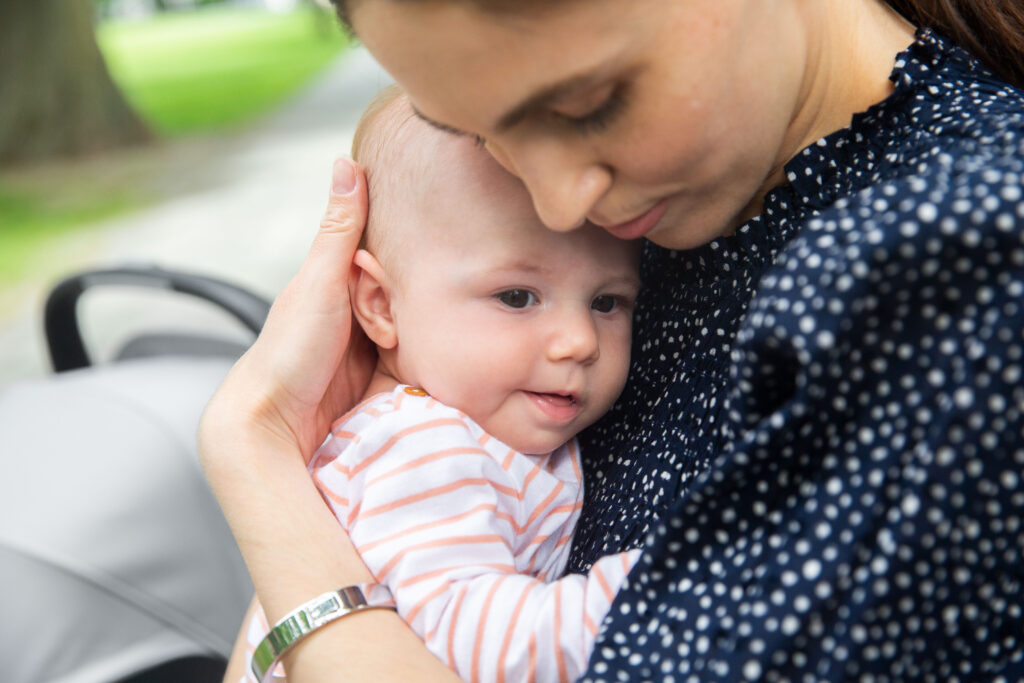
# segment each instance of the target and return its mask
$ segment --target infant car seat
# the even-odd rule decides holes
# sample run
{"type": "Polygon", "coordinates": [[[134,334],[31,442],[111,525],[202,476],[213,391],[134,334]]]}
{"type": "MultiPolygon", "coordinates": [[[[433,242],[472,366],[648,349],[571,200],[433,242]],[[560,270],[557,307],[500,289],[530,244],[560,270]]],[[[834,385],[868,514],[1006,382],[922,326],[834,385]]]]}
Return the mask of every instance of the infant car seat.
{"type": "Polygon", "coordinates": [[[198,297],[228,312],[253,334],[259,333],[270,303],[242,288],[211,278],[144,267],[90,271],[67,279],[54,287],[45,307],[45,329],[55,375],[0,387],[0,453],[4,473],[0,486],[0,659],[4,681],[90,683],[117,681],[219,681],[253,589],[243,562],[200,468],[195,443],[196,426],[203,407],[245,345],[211,335],[143,334],[125,344],[110,364],[91,365],[78,322],[78,302],[83,292],[96,287],[151,286],[198,297]]]}

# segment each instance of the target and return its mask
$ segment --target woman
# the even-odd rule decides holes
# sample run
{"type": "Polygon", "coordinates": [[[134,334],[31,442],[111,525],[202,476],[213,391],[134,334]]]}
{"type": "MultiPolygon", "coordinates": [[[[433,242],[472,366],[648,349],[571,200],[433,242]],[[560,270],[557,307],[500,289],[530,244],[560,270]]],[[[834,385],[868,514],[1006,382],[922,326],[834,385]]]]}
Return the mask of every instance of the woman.
{"type": "MultiPolygon", "coordinates": [[[[639,304],[631,384],[613,412],[586,438],[588,501],[574,544],[574,568],[581,570],[602,554],[644,545],[647,551],[611,610],[587,679],[860,677],[1016,679],[1024,669],[1020,602],[1024,447],[1021,377],[1024,281],[1024,96],[947,39],[909,23],[932,25],[978,52],[1009,81],[1024,82],[1024,14],[1016,2],[901,1],[855,0],[824,3],[811,0],[594,0],[582,3],[357,0],[342,8],[360,38],[406,90],[422,117],[444,128],[479,136],[497,159],[524,180],[541,218],[554,230],[569,230],[587,219],[622,237],[647,237],[644,299],[639,304]]],[[[364,182],[357,169],[339,161],[328,217],[301,272],[282,295],[259,342],[237,366],[208,410],[200,441],[210,478],[233,527],[271,621],[320,592],[368,579],[329,515],[320,512],[302,463],[366,380],[365,344],[353,336],[341,285],[365,215],[364,182]]],[[[392,613],[346,617],[308,639],[288,660],[290,680],[445,678],[392,613]]]]}

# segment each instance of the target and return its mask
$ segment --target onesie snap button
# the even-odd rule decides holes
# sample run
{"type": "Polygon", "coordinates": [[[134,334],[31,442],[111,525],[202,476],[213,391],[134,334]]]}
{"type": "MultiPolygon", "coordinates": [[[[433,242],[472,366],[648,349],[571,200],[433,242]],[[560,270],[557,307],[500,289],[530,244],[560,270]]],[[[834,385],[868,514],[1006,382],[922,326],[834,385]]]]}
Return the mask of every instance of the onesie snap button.
{"type": "Polygon", "coordinates": [[[408,386],[403,389],[406,394],[417,396],[428,396],[427,392],[421,388],[408,386]]]}

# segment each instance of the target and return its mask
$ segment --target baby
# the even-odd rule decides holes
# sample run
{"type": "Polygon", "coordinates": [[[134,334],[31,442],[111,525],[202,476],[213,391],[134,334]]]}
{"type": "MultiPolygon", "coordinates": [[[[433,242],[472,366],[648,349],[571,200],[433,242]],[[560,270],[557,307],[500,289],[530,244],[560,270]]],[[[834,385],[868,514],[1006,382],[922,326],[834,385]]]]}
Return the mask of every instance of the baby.
{"type": "MultiPolygon", "coordinates": [[[[392,590],[399,613],[437,656],[466,680],[574,680],[584,671],[599,625],[640,551],[602,558],[588,574],[562,577],[582,500],[580,454],[573,436],[605,413],[623,388],[628,368],[633,302],[638,291],[637,248],[589,225],[567,233],[554,233],[538,222],[524,187],[471,140],[436,130],[415,116],[403,95],[390,90],[362,117],[352,154],[366,169],[370,193],[370,218],[364,246],[357,254],[350,292],[357,320],[379,350],[379,360],[364,402],[339,419],[309,465],[317,486],[377,580],[392,590]]],[[[248,657],[269,628],[260,613],[250,623],[248,657]]]]}

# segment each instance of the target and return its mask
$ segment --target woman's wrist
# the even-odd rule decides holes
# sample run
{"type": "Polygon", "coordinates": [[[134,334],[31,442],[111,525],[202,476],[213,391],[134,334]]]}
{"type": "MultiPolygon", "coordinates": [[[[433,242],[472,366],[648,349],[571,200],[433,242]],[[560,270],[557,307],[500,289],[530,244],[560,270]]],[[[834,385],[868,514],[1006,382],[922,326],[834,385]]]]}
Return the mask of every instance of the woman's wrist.
{"type": "Polygon", "coordinates": [[[293,608],[320,593],[345,585],[370,582],[374,579],[356,553],[343,529],[320,496],[297,449],[270,448],[265,440],[248,439],[226,447],[227,451],[208,460],[207,475],[246,562],[258,596],[270,621],[276,621],[293,608]]]}
{"type": "Polygon", "coordinates": [[[370,610],[349,618],[337,620],[312,634],[287,653],[283,659],[289,683],[326,683],[352,681],[376,681],[381,683],[415,681],[458,681],[458,676],[432,654],[396,613],[383,610],[370,610]]]}

